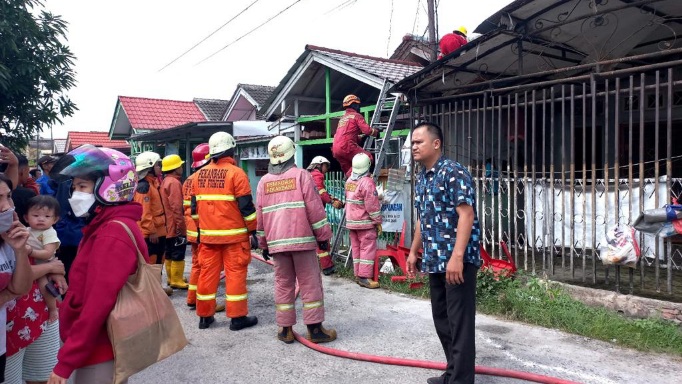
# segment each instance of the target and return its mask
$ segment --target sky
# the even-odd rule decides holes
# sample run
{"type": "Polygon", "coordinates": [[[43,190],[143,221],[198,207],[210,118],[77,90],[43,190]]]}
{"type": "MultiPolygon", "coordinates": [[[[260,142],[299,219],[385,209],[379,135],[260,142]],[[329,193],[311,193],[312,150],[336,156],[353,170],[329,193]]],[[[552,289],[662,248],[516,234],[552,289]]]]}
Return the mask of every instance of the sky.
{"type": "MultiPolygon", "coordinates": [[[[79,109],[73,116],[64,119],[63,125],[54,125],[53,138],[65,138],[68,131],[109,131],[118,95],[190,101],[194,98],[229,99],[239,83],[277,86],[308,44],[380,57],[388,57],[400,43],[405,34],[412,33],[421,36],[426,34],[427,24],[426,0],[205,0],[198,1],[150,0],[86,1],[82,0],[49,0],[44,8],[68,21],[67,43],[76,57],[75,67],[77,83],[67,94],[79,109]],[[166,68],[161,69],[250,5],[250,8],[193,50],[166,68]],[[275,15],[279,15],[254,32],[235,42],[240,37],[275,15]],[[207,60],[202,61],[232,42],[229,46],[207,60]],[[287,12],[281,10],[296,2],[287,12]]],[[[511,0],[481,0],[474,2],[458,0],[439,0],[438,5],[439,37],[462,25],[471,32],[486,18],[506,5],[511,0]]],[[[40,136],[49,138],[51,132],[47,129],[40,136]]]]}

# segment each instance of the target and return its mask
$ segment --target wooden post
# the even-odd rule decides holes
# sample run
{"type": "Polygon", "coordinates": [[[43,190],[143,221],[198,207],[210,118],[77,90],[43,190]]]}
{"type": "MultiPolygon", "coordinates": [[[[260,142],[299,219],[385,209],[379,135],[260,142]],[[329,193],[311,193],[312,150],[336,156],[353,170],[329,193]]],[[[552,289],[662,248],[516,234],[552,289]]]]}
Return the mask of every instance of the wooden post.
{"type": "Polygon", "coordinates": [[[437,57],[438,43],[436,35],[435,24],[435,0],[427,0],[428,10],[428,24],[429,40],[429,44],[431,47],[430,55],[431,61],[435,61],[437,57]]]}

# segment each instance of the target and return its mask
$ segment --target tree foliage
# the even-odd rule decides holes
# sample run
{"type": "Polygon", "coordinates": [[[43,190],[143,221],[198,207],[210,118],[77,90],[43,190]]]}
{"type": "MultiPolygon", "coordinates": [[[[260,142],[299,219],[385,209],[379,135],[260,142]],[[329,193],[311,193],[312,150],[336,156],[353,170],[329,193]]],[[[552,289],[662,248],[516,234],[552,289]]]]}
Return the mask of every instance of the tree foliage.
{"type": "Polygon", "coordinates": [[[73,114],[77,108],[73,102],[65,94],[75,83],[75,74],[73,67],[75,57],[66,44],[67,23],[58,16],[44,10],[42,0],[1,0],[0,5],[0,140],[6,145],[16,150],[23,150],[29,139],[62,119],[73,114]]]}

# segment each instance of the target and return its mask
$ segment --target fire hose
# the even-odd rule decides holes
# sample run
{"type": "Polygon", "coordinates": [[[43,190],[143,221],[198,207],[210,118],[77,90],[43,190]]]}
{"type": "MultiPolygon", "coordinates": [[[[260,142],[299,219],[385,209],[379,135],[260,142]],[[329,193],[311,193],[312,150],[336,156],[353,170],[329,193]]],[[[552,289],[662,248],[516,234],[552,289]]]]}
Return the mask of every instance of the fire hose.
{"type": "MultiPolygon", "coordinates": [[[[313,343],[294,331],[295,339],[303,345],[319,352],[338,357],[374,363],[429,369],[444,371],[447,363],[422,360],[400,358],[351,352],[327,347],[313,343]]],[[[504,377],[517,379],[532,382],[550,384],[577,384],[576,382],[543,375],[520,371],[477,365],[475,368],[475,373],[481,375],[504,377]]],[[[271,265],[275,265],[270,261],[266,261],[259,254],[252,253],[252,257],[262,262],[271,265]]]]}

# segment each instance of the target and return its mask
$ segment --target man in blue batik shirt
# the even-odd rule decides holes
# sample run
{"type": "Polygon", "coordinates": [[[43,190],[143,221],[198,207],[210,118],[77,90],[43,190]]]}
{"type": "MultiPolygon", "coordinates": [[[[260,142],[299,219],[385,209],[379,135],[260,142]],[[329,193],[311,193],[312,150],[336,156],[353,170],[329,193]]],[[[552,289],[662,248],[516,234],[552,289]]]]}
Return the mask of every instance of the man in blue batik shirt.
{"type": "Polygon", "coordinates": [[[415,276],[418,251],[423,246],[421,270],[429,275],[432,314],[436,331],[446,355],[447,367],[444,375],[427,379],[428,384],[474,383],[475,371],[475,301],[476,275],[481,263],[479,246],[480,229],[476,211],[476,199],[471,175],[462,165],[442,156],[443,136],[441,128],[434,123],[420,123],[412,133],[412,151],[414,160],[422,165],[424,169],[418,176],[415,192],[415,205],[418,215],[418,219],[409,257],[407,261],[408,276],[415,276]]]}

